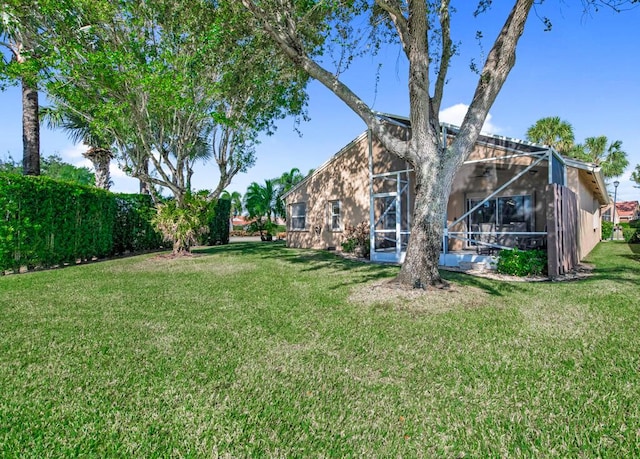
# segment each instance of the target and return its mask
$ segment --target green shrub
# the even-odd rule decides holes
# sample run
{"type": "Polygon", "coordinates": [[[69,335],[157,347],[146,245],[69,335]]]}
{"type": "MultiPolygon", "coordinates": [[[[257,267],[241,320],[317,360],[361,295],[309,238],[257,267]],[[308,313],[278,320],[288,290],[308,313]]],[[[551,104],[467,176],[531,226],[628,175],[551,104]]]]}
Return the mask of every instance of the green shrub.
{"type": "Polygon", "coordinates": [[[180,203],[173,198],[157,205],[157,214],[153,217],[152,222],[165,239],[172,242],[174,255],[189,252],[191,247],[199,242],[201,236],[209,232],[209,222],[211,218],[212,208],[211,203],[203,196],[195,194],[186,194],[180,203]]]}
{"type": "Polygon", "coordinates": [[[498,256],[497,269],[499,273],[518,276],[539,275],[547,273],[547,256],[546,251],[538,249],[536,250],[522,251],[517,248],[512,250],[502,250],[498,256]]]}
{"type": "Polygon", "coordinates": [[[156,249],[163,246],[163,237],[150,222],[157,211],[150,195],[142,194],[115,194],[116,214],[114,223],[112,255],[156,249]]]}
{"type": "Polygon", "coordinates": [[[45,177],[31,177],[2,173],[0,179],[0,273],[9,270],[18,271],[23,267],[47,267],[107,256],[126,250],[157,248],[161,240],[153,230],[149,230],[149,217],[141,215],[154,209],[147,196],[147,205],[139,213],[137,227],[144,228],[142,241],[138,241],[141,232],[130,231],[124,222],[132,218],[130,214],[132,205],[124,205],[121,198],[105,190],[55,180],[45,177]],[[134,243],[128,242],[133,237],[134,243]]]}
{"type": "Polygon", "coordinates": [[[273,240],[273,236],[275,233],[277,226],[274,222],[264,217],[257,217],[247,226],[246,231],[249,233],[258,233],[263,241],[269,241],[273,240]]]}
{"type": "Polygon", "coordinates": [[[609,221],[602,221],[601,232],[601,240],[606,240],[611,239],[613,232],[613,223],[609,221]]]}
{"type": "Polygon", "coordinates": [[[640,243],[640,229],[633,227],[628,226],[627,228],[623,227],[622,231],[625,242],[630,243],[640,243]]]}
{"type": "Polygon", "coordinates": [[[214,210],[209,222],[209,232],[205,242],[207,245],[228,244],[230,232],[229,229],[229,218],[231,210],[231,201],[228,199],[218,199],[214,206],[214,210]]]}
{"type": "Polygon", "coordinates": [[[341,245],[344,252],[349,253],[359,251],[366,257],[368,258],[370,253],[370,230],[368,222],[364,221],[355,226],[346,225],[344,233],[344,240],[341,245]]]}

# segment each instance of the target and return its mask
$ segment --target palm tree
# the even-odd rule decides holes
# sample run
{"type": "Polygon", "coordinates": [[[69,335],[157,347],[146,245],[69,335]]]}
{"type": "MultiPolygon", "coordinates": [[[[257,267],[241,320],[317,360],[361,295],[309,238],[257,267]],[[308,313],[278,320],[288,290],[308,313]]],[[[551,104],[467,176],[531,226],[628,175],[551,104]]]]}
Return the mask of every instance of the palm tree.
{"type": "Polygon", "coordinates": [[[52,129],[61,128],[67,132],[71,140],[75,143],[82,142],[90,147],[83,155],[92,162],[95,172],[95,183],[97,188],[108,190],[112,184],[109,167],[110,163],[114,156],[110,148],[112,141],[104,135],[96,135],[95,130],[92,129],[87,119],[74,112],[65,105],[60,104],[50,107],[45,107],[40,110],[41,119],[47,122],[48,127],[52,129]]]}
{"type": "Polygon", "coordinates": [[[637,166],[636,164],[635,170],[631,175],[631,180],[634,181],[640,188],[640,164],[638,164],[637,166]]]}
{"type": "Polygon", "coordinates": [[[608,140],[606,136],[599,136],[597,137],[590,137],[586,138],[583,144],[575,148],[570,152],[572,157],[587,162],[600,166],[604,177],[609,178],[620,176],[629,164],[626,152],[622,150],[622,141],[618,140],[611,142],[607,148],[608,140]]]}
{"type": "Polygon", "coordinates": [[[254,220],[253,224],[263,240],[270,238],[270,234],[274,227],[273,219],[277,214],[278,189],[274,180],[265,180],[265,184],[261,185],[255,182],[252,182],[245,193],[244,200],[245,207],[249,214],[249,217],[254,220]],[[265,237],[263,231],[267,233],[265,237]]]}
{"type": "MultiPolygon", "coordinates": [[[[22,93],[23,172],[26,175],[40,175],[40,146],[39,107],[37,83],[37,77],[33,70],[38,66],[30,65],[31,56],[35,55],[34,50],[36,46],[35,39],[38,34],[37,22],[28,15],[19,16],[19,12],[11,11],[10,7],[4,5],[0,11],[0,45],[4,46],[9,50],[12,62],[18,64],[22,93]]],[[[2,63],[7,66],[6,62],[2,63]]]]}
{"type": "Polygon", "coordinates": [[[232,192],[230,196],[231,204],[231,212],[234,217],[239,216],[242,212],[243,209],[242,196],[239,192],[235,191],[233,192],[232,192]]]}
{"type": "Polygon", "coordinates": [[[278,193],[276,205],[276,214],[286,220],[286,208],[282,196],[305,178],[302,174],[299,169],[294,167],[289,171],[284,173],[278,178],[274,180],[278,187],[278,193]]]}
{"type": "Polygon", "coordinates": [[[546,117],[539,120],[527,130],[526,137],[529,141],[549,146],[561,153],[564,154],[572,148],[574,143],[574,135],[572,125],[568,122],[560,119],[560,117],[546,117]]]}

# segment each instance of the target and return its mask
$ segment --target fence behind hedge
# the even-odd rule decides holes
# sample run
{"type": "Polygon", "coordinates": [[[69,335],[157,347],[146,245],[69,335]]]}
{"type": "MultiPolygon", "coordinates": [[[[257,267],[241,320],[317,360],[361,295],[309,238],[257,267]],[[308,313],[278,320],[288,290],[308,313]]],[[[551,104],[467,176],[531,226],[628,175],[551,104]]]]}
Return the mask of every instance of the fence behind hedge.
{"type": "Polygon", "coordinates": [[[117,195],[103,190],[56,181],[45,177],[27,177],[18,175],[0,174],[0,265],[0,273],[10,270],[16,271],[23,267],[47,267],[95,258],[100,258],[125,252],[160,248],[163,240],[148,221],[154,209],[149,196],[133,195],[117,195]]]}

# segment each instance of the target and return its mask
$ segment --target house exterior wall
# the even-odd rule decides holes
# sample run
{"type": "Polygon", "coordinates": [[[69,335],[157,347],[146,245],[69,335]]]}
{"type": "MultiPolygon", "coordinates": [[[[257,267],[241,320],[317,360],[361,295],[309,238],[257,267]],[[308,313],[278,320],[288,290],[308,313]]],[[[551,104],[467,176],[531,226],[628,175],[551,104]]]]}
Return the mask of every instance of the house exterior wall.
{"type": "Polygon", "coordinates": [[[589,254],[601,239],[601,223],[600,204],[594,197],[589,188],[589,177],[581,171],[570,167],[567,171],[567,178],[570,188],[577,194],[578,214],[577,228],[578,236],[578,258],[581,260],[589,254]]]}
{"type": "MultiPolygon", "coordinates": [[[[394,193],[398,180],[388,179],[383,174],[408,170],[407,163],[386,152],[376,140],[363,133],[296,187],[286,196],[287,212],[287,243],[288,247],[341,250],[345,228],[364,222],[370,223],[371,196],[394,193]],[[292,210],[304,204],[305,209],[304,227],[292,225],[292,210]],[[340,228],[334,228],[335,208],[335,201],[340,205],[340,228]]],[[[542,152],[534,146],[498,139],[498,145],[478,143],[467,159],[480,162],[463,165],[454,179],[447,210],[448,223],[455,221],[467,212],[469,199],[480,200],[488,196],[536,161],[537,157],[521,154],[527,151],[542,152]]],[[[522,232],[547,233],[549,207],[554,205],[547,192],[549,177],[549,163],[544,159],[495,196],[498,204],[504,205],[510,197],[527,197],[531,211],[524,223],[516,217],[510,222],[503,219],[495,229],[498,232],[522,232]],[[528,227],[524,230],[520,228],[522,224],[528,227]]],[[[575,230],[580,259],[587,255],[600,240],[600,201],[596,198],[592,172],[567,165],[566,170],[567,181],[566,186],[576,194],[578,203],[578,220],[571,225],[575,230]]],[[[467,241],[450,236],[448,250],[457,251],[472,248],[467,241]]],[[[407,210],[415,202],[414,173],[409,173],[410,184],[407,210]]],[[[470,231],[464,219],[448,231],[464,233],[470,231]]],[[[501,245],[514,246],[516,235],[503,235],[501,245]]],[[[397,137],[406,139],[411,131],[397,126],[397,137]]]]}
{"type": "Polygon", "coordinates": [[[359,137],[313,174],[286,196],[287,212],[287,247],[324,249],[333,248],[341,250],[345,225],[354,226],[363,221],[369,222],[369,179],[368,138],[366,134],[359,137]],[[306,210],[304,229],[292,229],[292,206],[305,202],[306,210]],[[330,204],[335,201],[340,201],[340,229],[333,230],[330,204]]]}

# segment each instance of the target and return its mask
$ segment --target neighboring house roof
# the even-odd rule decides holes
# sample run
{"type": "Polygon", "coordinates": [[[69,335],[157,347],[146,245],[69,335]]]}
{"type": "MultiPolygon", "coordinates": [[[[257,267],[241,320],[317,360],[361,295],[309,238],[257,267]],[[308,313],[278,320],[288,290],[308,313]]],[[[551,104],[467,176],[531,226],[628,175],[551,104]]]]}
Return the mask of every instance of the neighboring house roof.
{"type": "MultiPolygon", "coordinates": [[[[501,147],[507,150],[514,150],[519,152],[528,153],[544,152],[550,150],[554,152],[556,157],[567,166],[577,169],[583,177],[591,186],[591,190],[601,205],[608,205],[611,201],[607,192],[600,166],[564,157],[548,146],[510,137],[491,134],[482,132],[475,143],[501,147]]],[[[368,135],[368,129],[350,142],[313,172],[282,196],[283,200],[289,194],[306,184],[309,179],[329,166],[335,159],[349,151],[351,146],[359,142],[368,135]]],[[[396,115],[377,112],[378,117],[394,124],[410,128],[410,122],[409,118],[396,115]]],[[[446,123],[440,123],[447,134],[457,134],[461,127],[446,123]]]]}
{"type": "Polygon", "coordinates": [[[254,220],[248,220],[246,217],[242,216],[237,216],[232,218],[232,224],[235,226],[245,226],[251,223],[254,220]]]}
{"type": "MultiPolygon", "coordinates": [[[[232,224],[235,226],[245,226],[250,224],[254,222],[255,218],[254,219],[250,219],[246,216],[237,216],[232,218],[232,224]]],[[[274,221],[275,224],[281,225],[285,224],[285,220],[279,217],[276,217],[274,221]]]]}
{"type": "Polygon", "coordinates": [[[623,218],[634,219],[637,215],[640,210],[640,206],[638,201],[623,201],[616,203],[616,212],[619,218],[623,218]]]}

